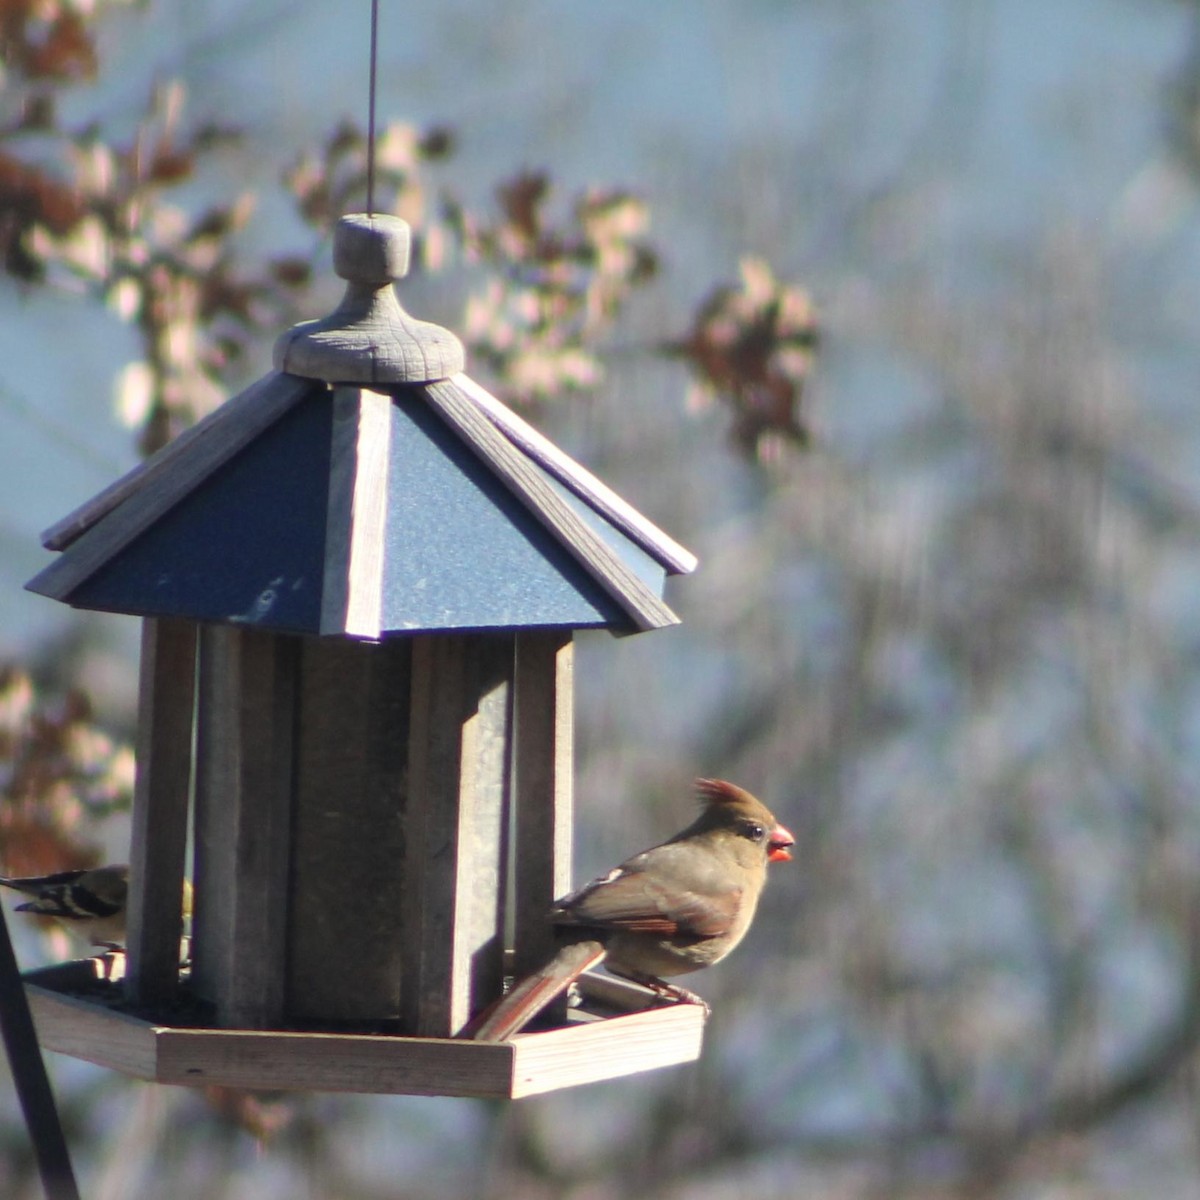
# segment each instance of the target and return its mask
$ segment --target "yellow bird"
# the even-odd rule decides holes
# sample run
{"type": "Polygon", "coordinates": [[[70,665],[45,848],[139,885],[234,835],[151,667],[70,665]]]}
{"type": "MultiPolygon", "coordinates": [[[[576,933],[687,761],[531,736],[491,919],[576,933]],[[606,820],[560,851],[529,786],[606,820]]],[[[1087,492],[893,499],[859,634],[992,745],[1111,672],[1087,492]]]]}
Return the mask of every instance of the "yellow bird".
{"type": "Polygon", "coordinates": [[[18,905],[16,910],[54,918],[70,931],[78,934],[93,945],[110,948],[122,947],[125,942],[128,865],[109,865],[86,870],[71,870],[37,877],[9,878],[0,877],[0,883],[33,898],[18,905]]]}
{"type": "MultiPolygon", "coordinates": [[[[54,918],[66,928],[96,946],[110,949],[123,948],[126,940],[126,914],[129,868],[122,863],[83,870],[74,870],[34,877],[14,878],[0,877],[0,883],[33,898],[16,906],[16,910],[54,918]]],[[[192,907],[192,891],[190,883],[185,880],[183,894],[183,914],[190,918],[192,907]]]]}

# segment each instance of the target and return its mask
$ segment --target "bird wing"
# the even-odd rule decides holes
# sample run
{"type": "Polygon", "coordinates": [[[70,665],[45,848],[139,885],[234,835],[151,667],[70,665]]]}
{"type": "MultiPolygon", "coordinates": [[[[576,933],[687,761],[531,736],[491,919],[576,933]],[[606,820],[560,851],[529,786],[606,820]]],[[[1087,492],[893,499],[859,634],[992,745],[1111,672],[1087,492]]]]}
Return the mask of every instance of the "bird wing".
{"type": "Polygon", "coordinates": [[[103,868],[88,871],[68,872],[42,878],[37,888],[21,889],[35,895],[34,899],[17,906],[16,911],[25,911],[69,921],[76,920],[92,920],[111,917],[121,912],[125,905],[127,887],[124,874],[103,868]]]}
{"type": "Polygon", "coordinates": [[[665,845],[643,853],[559,902],[551,914],[555,923],[655,934],[667,937],[707,939],[724,935],[733,927],[740,906],[741,890],[719,885],[707,870],[697,870],[694,859],[677,854],[673,846],[665,845]]]}
{"type": "Polygon", "coordinates": [[[74,883],[86,873],[83,868],[46,875],[30,877],[0,877],[0,884],[29,895],[40,896],[47,887],[74,883]]]}

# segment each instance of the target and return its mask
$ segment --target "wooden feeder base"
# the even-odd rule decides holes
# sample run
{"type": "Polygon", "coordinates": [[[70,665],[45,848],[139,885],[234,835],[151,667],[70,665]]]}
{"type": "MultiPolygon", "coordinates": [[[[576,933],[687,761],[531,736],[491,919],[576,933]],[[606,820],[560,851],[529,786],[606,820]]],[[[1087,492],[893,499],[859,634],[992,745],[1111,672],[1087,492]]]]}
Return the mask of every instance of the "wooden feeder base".
{"type": "Polygon", "coordinates": [[[585,976],[580,987],[584,1000],[564,1028],[522,1034],[502,1043],[365,1034],[248,1031],[166,1026],[132,1016],[83,995],[104,977],[104,959],[89,959],[26,973],[27,992],[41,1046],[149,1081],[173,1085],[498,1098],[517,1098],[697,1060],[700,1054],[705,1014],[699,1005],[674,1004],[601,1017],[595,1013],[645,1005],[648,992],[606,976],[585,976]]]}

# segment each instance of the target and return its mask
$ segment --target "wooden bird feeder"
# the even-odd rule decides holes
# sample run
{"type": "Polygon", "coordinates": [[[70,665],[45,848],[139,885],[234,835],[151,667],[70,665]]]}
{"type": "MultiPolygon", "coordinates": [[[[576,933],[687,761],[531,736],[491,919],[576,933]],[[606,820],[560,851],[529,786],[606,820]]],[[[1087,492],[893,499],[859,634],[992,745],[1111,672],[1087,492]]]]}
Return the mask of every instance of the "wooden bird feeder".
{"type": "Polygon", "coordinates": [[[407,272],[409,229],[398,218],[349,216],[337,228],[333,262],[348,291],[330,318],[301,324],[278,339],[273,371],[45,533],[46,547],[63,552],[27,586],[73,606],[144,617],[125,984],[99,989],[91,961],[33,973],[30,990],[42,1044],[140,1077],[179,1084],[512,1097],[697,1058],[704,1019],[698,1006],[653,1007],[648,992],[604,978],[587,982],[584,1005],[563,1026],[492,1046],[454,1038],[471,1016],[502,993],[504,975],[534,967],[552,945],[546,916],[553,898],[569,890],[572,813],[572,631],[646,631],[677,621],[661,599],[666,574],[693,570],[691,555],[466,375],[458,338],[403,311],[391,283],[407,272]],[[180,981],[181,890],[191,833],[195,907],[191,971],[180,981]]]}

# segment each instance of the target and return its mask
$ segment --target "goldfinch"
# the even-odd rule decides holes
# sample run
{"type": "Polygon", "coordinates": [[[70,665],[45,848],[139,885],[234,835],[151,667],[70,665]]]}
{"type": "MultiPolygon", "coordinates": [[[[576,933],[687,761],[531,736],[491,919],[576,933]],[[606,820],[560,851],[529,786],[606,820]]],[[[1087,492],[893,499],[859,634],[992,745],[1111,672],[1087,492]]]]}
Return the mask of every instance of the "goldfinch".
{"type": "Polygon", "coordinates": [[[54,918],[66,928],[84,938],[93,945],[112,949],[124,946],[126,934],[126,908],[129,869],[127,865],[109,865],[86,870],[72,870],[37,877],[9,878],[0,877],[0,884],[34,898],[17,906],[16,910],[54,918]]]}

